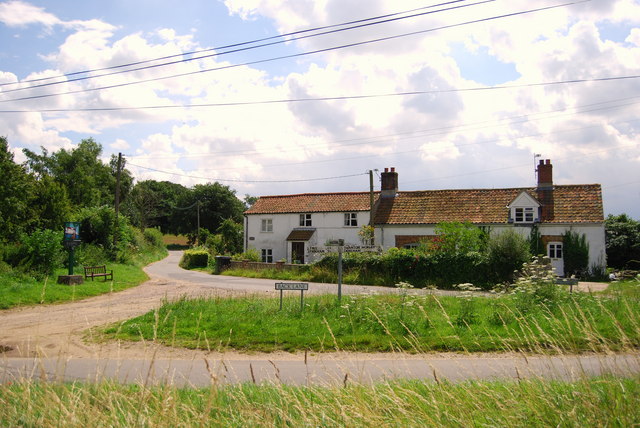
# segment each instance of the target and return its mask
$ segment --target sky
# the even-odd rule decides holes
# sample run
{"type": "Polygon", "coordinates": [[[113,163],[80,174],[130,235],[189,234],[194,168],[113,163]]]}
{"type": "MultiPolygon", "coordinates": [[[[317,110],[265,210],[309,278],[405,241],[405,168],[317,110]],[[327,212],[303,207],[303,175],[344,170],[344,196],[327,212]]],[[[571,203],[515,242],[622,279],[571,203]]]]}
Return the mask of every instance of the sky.
{"type": "Polygon", "coordinates": [[[0,0],[0,135],[6,136],[18,162],[25,161],[22,149],[55,151],[72,148],[89,137],[101,144],[105,161],[121,152],[136,180],[165,180],[189,186],[217,181],[231,187],[239,197],[303,193],[369,191],[369,170],[379,190],[379,173],[392,166],[399,174],[399,190],[503,188],[536,186],[535,165],[541,159],[550,159],[554,167],[554,184],[602,184],[605,215],[626,213],[640,220],[640,0],[453,0],[185,0],[181,2],[158,0],[55,0],[0,0]]]}

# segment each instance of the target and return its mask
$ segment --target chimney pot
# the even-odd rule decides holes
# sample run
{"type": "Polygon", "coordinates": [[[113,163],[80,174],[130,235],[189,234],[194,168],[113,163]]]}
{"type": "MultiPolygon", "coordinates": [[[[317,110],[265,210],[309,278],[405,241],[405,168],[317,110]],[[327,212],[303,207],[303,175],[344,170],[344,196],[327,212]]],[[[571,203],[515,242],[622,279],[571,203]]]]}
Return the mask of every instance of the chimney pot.
{"type": "Polygon", "coordinates": [[[547,159],[546,162],[547,165],[550,165],[550,159],[547,159]]]}
{"type": "Polygon", "coordinates": [[[398,174],[395,170],[395,167],[391,167],[389,172],[389,168],[385,168],[384,171],[381,175],[381,197],[385,198],[388,197],[395,197],[398,191],[398,174]]]}
{"type": "Polygon", "coordinates": [[[540,160],[539,163],[539,165],[544,165],[544,160],[540,160]]]}

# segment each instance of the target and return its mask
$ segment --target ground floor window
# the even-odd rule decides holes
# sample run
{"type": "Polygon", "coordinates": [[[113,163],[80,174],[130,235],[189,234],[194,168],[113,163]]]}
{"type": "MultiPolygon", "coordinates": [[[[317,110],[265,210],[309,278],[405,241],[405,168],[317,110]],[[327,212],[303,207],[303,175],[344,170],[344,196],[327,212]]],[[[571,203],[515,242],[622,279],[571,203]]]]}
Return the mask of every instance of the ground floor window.
{"type": "Polygon", "coordinates": [[[272,249],[263,249],[261,250],[262,262],[267,263],[272,263],[273,261],[272,249]]]}
{"type": "Polygon", "coordinates": [[[344,225],[348,227],[358,227],[357,214],[356,212],[351,212],[353,213],[344,213],[344,225]]]}
{"type": "Polygon", "coordinates": [[[548,257],[552,259],[562,259],[563,255],[562,254],[562,243],[549,243],[548,248],[548,257]]]}

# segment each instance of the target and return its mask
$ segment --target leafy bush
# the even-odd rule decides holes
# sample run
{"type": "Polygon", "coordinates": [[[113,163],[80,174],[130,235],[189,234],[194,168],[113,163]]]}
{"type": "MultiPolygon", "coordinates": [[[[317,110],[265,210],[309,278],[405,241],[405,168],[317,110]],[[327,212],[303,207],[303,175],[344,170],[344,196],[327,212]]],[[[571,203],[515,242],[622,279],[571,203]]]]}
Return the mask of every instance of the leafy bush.
{"type": "Polygon", "coordinates": [[[29,234],[22,235],[21,240],[22,244],[19,250],[20,260],[20,264],[24,269],[45,275],[51,274],[56,268],[60,267],[64,256],[62,242],[63,235],[62,231],[45,230],[37,230],[29,234]]]}
{"type": "Polygon", "coordinates": [[[77,248],[75,252],[76,258],[78,265],[87,266],[94,266],[99,265],[106,264],[110,259],[107,253],[103,248],[96,245],[87,244],[83,244],[77,248]]]}
{"type": "Polygon", "coordinates": [[[621,269],[634,268],[628,265],[630,262],[635,260],[636,262],[640,260],[640,221],[634,220],[626,214],[621,214],[617,216],[609,215],[605,221],[606,243],[607,262],[610,267],[621,269]]]}
{"type": "Polygon", "coordinates": [[[164,247],[163,237],[162,233],[159,229],[155,228],[148,228],[144,230],[144,238],[147,243],[153,247],[160,248],[164,247]]]}
{"type": "Polygon", "coordinates": [[[589,247],[584,234],[579,234],[571,230],[569,230],[563,234],[564,262],[564,270],[565,276],[575,276],[584,278],[584,277],[588,276],[589,247]]]}
{"type": "Polygon", "coordinates": [[[207,250],[202,248],[196,248],[194,249],[186,250],[183,254],[181,259],[179,263],[179,266],[185,269],[204,268],[208,266],[209,258],[209,254],[207,250]]]}
{"type": "Polygon", "coordinates": [[[512,282],[516,271],[522,268],[523,264],[530,260],[530,244],[527,239],[521,236],[512,230],[506,230],[498,234],[494,235],[489,239],[487,251],[488,262],[492,278],[496,283],[503,282],[512,282]]]}
{"type": "Polygon", "coordinates": [[[481,229],[468,222],[463,223],[457,222],[442,222],[437,225],[435,230],[437,237],[432,243],[430,247],[432,251],[443,252],[451,254],[465,254],[471,252],[482,252],[486,245],[487,236],[485,232],[481,229]]]}
{"type": "MultiPolygon", "coordinates": [[[[452,254],[447,252],[423,253],[408,249],[392,248],[380,255],[372,253],[350,253],[343,255],[343,270],[345,277],[351,278],[356,282],[364,284],[389,285],[407,281],[417,287],[423,287],[431,285],[437,285],[441,287],[449,287],[461,283],[471,283],[482,286],[487,286],[487,259],[482,253],[474,252],[452,254]]],[[[337,271],[338,254],[329,254],[314,264],[320,268],[337,271]]]]}
{"type": "Polygon", "coordinates": [[[209,251],[213,255],[224,254],[224,246],[222,236],[218,234],[214,234],[216,235],[211,235],[207,237],[206,241],[205,246],[209,251]]]}
{"type": "Polygon", "coordinates": [[[233,255],[232,258],[234,261],[238,261],[247,260],[251,262],[260,262],[261,260],[261,256],[257,249],[251,248],[246,251],[242,253],[233,255]]]}

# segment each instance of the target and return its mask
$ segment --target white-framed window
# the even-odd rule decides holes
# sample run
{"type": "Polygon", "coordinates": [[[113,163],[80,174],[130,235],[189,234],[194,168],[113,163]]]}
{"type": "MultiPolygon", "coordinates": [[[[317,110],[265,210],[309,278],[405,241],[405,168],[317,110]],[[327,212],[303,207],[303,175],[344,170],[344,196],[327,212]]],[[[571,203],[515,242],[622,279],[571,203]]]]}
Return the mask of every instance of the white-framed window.
{"type": "Polygon", "coordinates": [[[273,258],[272,249],[268,248],[270,249],[261,249],[261,254],[262,262],[267,263],[271,263],[273,262],[273,258]]]}
{"type": "Polygon", "coordinates": [[[304,227],[308,227],[312,226],[312,221],[311,214],[300,214],[299,221],[299,226],[304,227]]]}
{"type": "Polygon", "coordinates": [[[344,213],[344,226],[351,227],[357,227],[358,225],[357,214],[356,212],[353,212],[349,213],[344,213]]]}
{"type": "Polygon", "coordinates": [[[262,219],[261,222],[261,232],[273,232],[273,220],[271,219],[262,219]]]}
{"type": "Polygon", "coordinates": [[[515,207],[514,210],[514,223],[530,223],[534,222],[534,207],[515,207]]]}
{"type": "Polygon", "coordinates": [[[548,257],[551,259],[562,259],[563,257],[563,247],[562,243],[549,243],[548,246],[548,257]]]}

